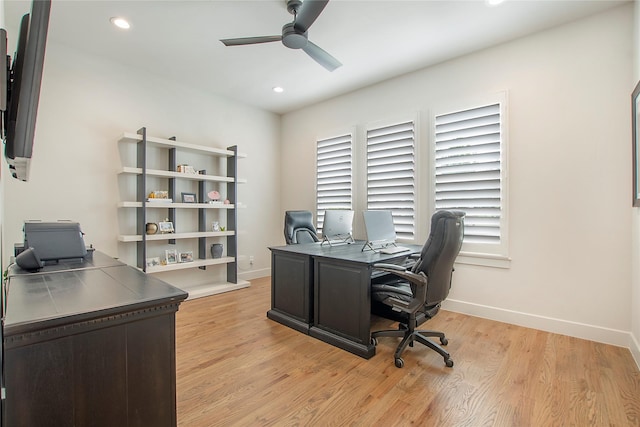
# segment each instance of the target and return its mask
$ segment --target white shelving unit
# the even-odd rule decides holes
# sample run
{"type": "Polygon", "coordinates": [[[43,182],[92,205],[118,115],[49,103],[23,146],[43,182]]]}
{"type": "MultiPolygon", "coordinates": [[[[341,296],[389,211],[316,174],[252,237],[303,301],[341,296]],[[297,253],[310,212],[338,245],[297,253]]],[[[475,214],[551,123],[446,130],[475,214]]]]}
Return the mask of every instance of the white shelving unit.
{"type": "Polygon", "coordinates": [[[238,153],[235,146],[223,149],[197,145],[174,140],[147,136],[146,128],[142,128],[136,133],[125,133],[119,138],[119,143],[136,144],[135,166],[123,166],[118,173],[124,176],[134,176],[136,180],[136,199],[118,202],[118,208],[136,210],[136,234],[121,234],[117,237],[119,242],[136,244],[137,267],[147,273],[158,273],[191,268],[226,268],[226,282],[201,285],[192,288],[182,287],[190,294],[189,298],[204,296],[249,286],[249,282],[238,280],[237,265],[237,220],[236,207],[237,185],[246,181],[237,178],[237,160],[246,156],[238,153]],[[166,241],[167,249],[184,239],[196,239],[198,243],[198,253],[194,255],[194,261],[153,266],[147,265],[147,247],[152,242],[156,243],[166,241]],[[207,173],[189,173],[177,172],[177,159],[185,152],[191,155],[213,157],[226,159],[226,175],[211,175],[207,173]],[[198,186],[198,200],[205,200],[208,188],[212,184],[225,185],[228,203],[186,203],[176,202],[177,192],[177,183],[182,180],[196,181],[198,186]],[[179,232],[163,234],[146,234],[147,215],[149,212],[164,213],[179,232]],[[156,179],[166,184],[172,202],[148,201],[147,179],[156,179]],[[211,231],[208,226],[207,213],[215,210],[226,211],[226,231],[211,231]],[[148,150],[166,150],[167,164],[166,169],[148,168],[148,150]],[[226,256],[219,258],[212,258],[208,249],[207,238],[212,240],[224,238],[226,243],[226,256]],[[198,211],[198,221],[177,226],[176,221],[178,210],[198,211]]]}

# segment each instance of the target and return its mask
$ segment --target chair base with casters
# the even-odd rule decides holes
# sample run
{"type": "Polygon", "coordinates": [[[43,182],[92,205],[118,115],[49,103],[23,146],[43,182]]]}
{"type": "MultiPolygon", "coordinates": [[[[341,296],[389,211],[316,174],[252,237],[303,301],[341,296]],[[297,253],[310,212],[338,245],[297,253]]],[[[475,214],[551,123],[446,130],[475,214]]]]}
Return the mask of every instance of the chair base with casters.
{"type": "MultiPolygon", "coordinates": [[[[413,343],[416,341],[430,348],[438,353],[442,356],[447,367],[453,367],[454,363],[449,353],[442,347],[448,345],[448,340],[443,332],[431,330],[416,329],[416,320],[415,315],[411,315],[408,324],[400,323],[397,330],[384,330],[371,333],[371,341],[372,345],[377,346],[379,337],[398,337],[403,338],[398,345],[394,354],[395,366],[401,369],[404,365],[404,361],[401,356],[407,346],[413,347],[413,343]],[[437,337],[440,341],[440,345],[430,339],[428,338],[437,337]]],[[[440,305],[431,310],[438,312],[440,305]]],[[[427,318],[433,317],[427,314],[427,318]]]]}

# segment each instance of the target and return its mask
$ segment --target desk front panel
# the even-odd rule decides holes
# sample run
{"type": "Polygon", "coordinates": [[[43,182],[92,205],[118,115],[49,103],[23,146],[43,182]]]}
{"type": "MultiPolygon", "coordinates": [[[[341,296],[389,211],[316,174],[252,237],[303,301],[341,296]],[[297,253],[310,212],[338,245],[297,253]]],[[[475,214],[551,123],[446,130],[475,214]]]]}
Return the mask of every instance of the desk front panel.
{"type": "Polygon", "coordinates": [[[313,266],[312,259],[309,255],[276,250],[272,250],[272,271],[271,284],[272,288],[271,301],[271,308],[266,315],[271,319],[308,334],[309,327],[313,320],[313,266]]]}
{"type": "Polygon", "coordinates": [[[315,262],[314,315],[314,323],[310,331],[311,335],[317,337],[346,350],[363,357],[368,358],[375,354],[375,347],[370,344],[370,281],[371,267],[367,264],[357,263],[332,259],[316,258],[315,262]]]}

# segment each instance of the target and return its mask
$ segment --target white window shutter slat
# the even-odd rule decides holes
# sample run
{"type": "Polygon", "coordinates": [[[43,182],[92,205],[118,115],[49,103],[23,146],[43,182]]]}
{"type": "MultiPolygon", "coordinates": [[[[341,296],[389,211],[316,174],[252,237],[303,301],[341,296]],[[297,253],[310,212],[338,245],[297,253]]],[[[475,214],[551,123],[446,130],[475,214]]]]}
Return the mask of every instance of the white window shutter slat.
{"type": "Polygon", "coordinates": [[[499,103],[441,115],[435,117],[435,208],[461,210],[466,212],[464,241],[468,243],[491,244],[499,244],[501,240],[502,197],[501,108],[499,103]]]}
{"type": "Polygon", "coordinates": [[[388,126],[367,130],[367,210],[383,209],[392,211],[397,235],[399,239],[413,240],[415,235],[415,127],[413,120],[388,126]]]}
{"type": "Polygon", "coordinates": [[[352,209],[352,135],[348,134],[322,140],[317,142],[316,185],[316,225],[318,232],[321,232],[324,219],[324,212],[328,209],[352,209]]]}

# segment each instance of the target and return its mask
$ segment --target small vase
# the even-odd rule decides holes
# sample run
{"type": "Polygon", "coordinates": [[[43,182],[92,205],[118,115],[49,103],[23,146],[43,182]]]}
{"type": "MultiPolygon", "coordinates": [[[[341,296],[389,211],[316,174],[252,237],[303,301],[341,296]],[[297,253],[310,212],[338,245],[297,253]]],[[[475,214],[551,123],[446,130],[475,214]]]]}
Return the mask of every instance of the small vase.
{"type": "Polygon", "coordinates": [[[215,244],[212,244],[210,249],[212,257],[213,258],[220,258],[222,257],[223,249],[223,244],[217,243],[213,243],[215,244]]]}
{"type": "Polygon", "coordinates": [[[156,223],[147,223],[146,226],[146,233],[150,235],[156,234],[158,227],[156,223]]]}

